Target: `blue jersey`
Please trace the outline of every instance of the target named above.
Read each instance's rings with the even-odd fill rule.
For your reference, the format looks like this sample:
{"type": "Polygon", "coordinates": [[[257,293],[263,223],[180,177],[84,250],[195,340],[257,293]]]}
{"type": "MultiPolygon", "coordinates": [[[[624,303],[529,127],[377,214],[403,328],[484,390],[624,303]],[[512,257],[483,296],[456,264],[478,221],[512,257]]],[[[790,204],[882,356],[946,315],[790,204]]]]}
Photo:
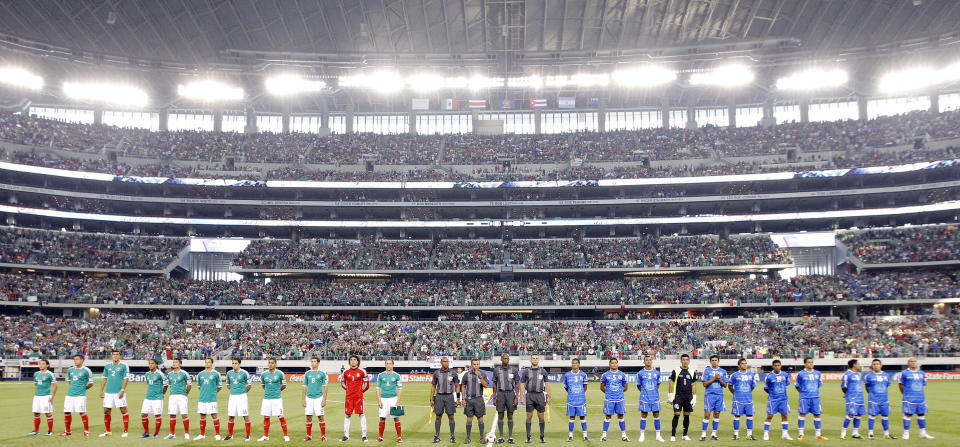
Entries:
{"type": "Polygon", "coordinates": [[[808,371],[804,369],[797,374],[796,385],[795,385],[799,392],[800,399],[819,398],[819,390],[823,383],[821,373],[815,370],[811,371],[808,371]]]}
{"type": "Polygon", "coordinates": [[[868,399],[871,403],[884,404],[889,403],[888,396],[888,389],[891,384],[890,377],[883,373],[884,372],[876,373],[871,371],[864,376],[863,381],[868,393],[868,399]]]}
{"type": "Polygon", "coordinates": [[[864,402],[862,379],[861,373],[848,370],[843,375],[841,381],[841,389],[846,390],[845,395],[845,402],[848,404],[863,404],[864,402]]]}
{"type": "Polygon", "coordinates": [[[662,381],[660,371],[653,369],[651,370],[643,369],[637,373],[637,383],[640,388],[640,402],[655,403],[660,401],[659,385],[662,381]]]}
{"type": "Polygon", "coordinates": [[[730,377],[730,383],[733,387],[733,401],[740,403],[753,403],[753,391],[758,382],[758,376],[752,372],[744,372],[736,371],[730,377]]]}
{"type": "Polygon", "coordinates": [[[624,392],[627,386],[627,375],[621,371],[606,371],[601,378],[601,385],[605,385],[605,400],[612,402],[623,401],[624,399],[624,392]]]}
{"type": "Polygon", "coordinates": [[[925,397],[924,388],[927,383],[925,373],[919,369],[915,371],[907,369],[901,373],[899,381],[903,388],[903,401],[916,404],[925,403],[925,397]]]}
{"type": "Polygon", "coordinates": [[[766,375],[764,381],[764,388],[768,393],[768,400],[777,400],[788,399],[787,390],[790,385],[792,378],[790,374],[784,371],[782,371],[778,374],[771,372],[766,375]]]}
{"type": "Polygon", "coordinates": [[[570,405],[577,406],[586,404],[586,400],[584,387],[587,381],[587,375],[582,371],[575,373],[568,371],[563,376],[561,381],[565,390],[567,391],[567,404],[570,405]]]}
{"type": "Polygon", "coordinates": [[[706,387],[705,395],[718,395],[722,396],[724,387],[721,383],[721,379],[724,382],[729,382],[727,372],[722,369],[714,369],[708,365],[703,372],[702,382],[706,382],[717,377],[718,380],[716,380],[706,387]]]}

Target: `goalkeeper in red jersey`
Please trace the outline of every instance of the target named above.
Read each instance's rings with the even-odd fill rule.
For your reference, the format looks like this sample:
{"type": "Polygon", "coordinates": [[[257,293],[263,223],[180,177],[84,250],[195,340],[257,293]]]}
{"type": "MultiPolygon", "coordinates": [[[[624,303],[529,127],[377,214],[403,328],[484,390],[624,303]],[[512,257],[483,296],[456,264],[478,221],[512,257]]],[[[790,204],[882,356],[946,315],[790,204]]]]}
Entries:
{"type": "Polygon", "coordinates": [[[352,354],[349,358],[350,369],[345,371],[340,379],[341,385],[346,393],[344,405],[345,412],[344,425],[344,434],[341,441],[345,441],[349,440],[351,420],[351,416],[355,414],[359,416],[361,430],[362,440],[367,442],[367,430],[364,409],[363,393],[369,389],[370,385],[370,377],[364,370],[359,367],[360,363],[359,357],[352,354]]]}

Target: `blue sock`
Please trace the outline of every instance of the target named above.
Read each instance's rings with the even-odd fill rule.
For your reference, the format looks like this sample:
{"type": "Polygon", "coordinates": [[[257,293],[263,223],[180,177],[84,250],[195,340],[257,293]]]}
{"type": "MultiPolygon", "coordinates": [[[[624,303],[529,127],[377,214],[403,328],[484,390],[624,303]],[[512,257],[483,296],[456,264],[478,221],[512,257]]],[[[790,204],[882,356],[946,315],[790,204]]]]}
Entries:
{"type": "Polygon", "coordinates": [[[788,432],[789,428],[789,423],[787,422],[782,422],[782,430],[784,433],[788,432]]]}
{"type": "Polygon", "coordinates": [[[918,416],[917,417],[917,424],[920,430],[925,430],[926,426],[925,420],[925,416],[921,415],[920,415],[918,416]]]}
{"type": "Polygon", "coordinates": [[[851,420],[849,416],[845,418],[843,422],[843,428],[845,429],[849,427],[851,422],[851,420]]]}
{"type": "Polygon", "coordinates": [[[868,420],[868,427],[869,431],[873,432],[875,425],[875,417],[870,417],[868,420]]]}
{"type": "Polygon", "coordinates": [[[646,417],[640,420],[640,427],[641,431],[645,431],[647,423],[646,417]]]}
{"type": "Polygon", "coordinates": [[[764,430],[765,432],[769,432],[771,425],[771,423],[769,422],[765,422],[764,425],[764,430]]]}
{"type": "Polygon", "coordinates": [[[568,430],[571,435],[573,434],[575,424],[574,421],[570,421],[568,424],[568,430]]]}
{"type": "Polygon", "coordinates": [[[798,418],[798,429],[800,430],[804,430],[805,426],[805,417],[801,416],[802,417],[798,418]]]}
{"type": "Polygon", "coordinates": [[[889,421],[888,417],[884,416],[881,420],[882,427],[885,433],[889,431],[889,421]]]}
{"type": "Polygon", "coordinates": [[[733,428],[735,432],[738,432],[740,427],[740,420],[739,418],[735,418],[733,421],[733,428]]]}
{"type": "MultiPolygon", "coordinates": [[[[655,418],[654,421],[654,426],[656,431],[659,432],[661,429],[661,422],[659,418],[655,418]]],[[[923,428],[922,425],[921,428],[923,428]]]]}
{"type": "Polygon", "coordinates": [[[605,434],[608,430],[610,425],[610,420],[606,419],[605,419],[603,423],[603,431],[605,434]]]}
{"type": "Polygon", "coordinates": [[[709,423],[709,420],[707,419],[703,419],[702,426],[702,431],[705,432],[707,431],[709,423]]]}
{"type": "Polygon", "coordinates": [[[858,417],[854,419],[853,420],[853,426],[855,430],[859,429],[861,425],[861,419],[862,418],[858,417]]]}
{"type": "Polygon", "coordinates": [[[746,420],[746,426],[747,430],[751,430],[752,432],[753,426],[753,418],[748,416],[746,420]]]}
{"type": "Polygon", "coordinates": [[[903,421],[903,425],[904,431],[909,431],[911,422],[910,416],[904,416],[903,421]]]}
{"type": "Polygon", "coordinates": [[[819,416],[815,416],[814,419],[814,426],[816,430],[820,430],[821,428],[821,420],[819,416]]]}
{"type": "Polygon", "coordinates": [[[719,420],[718,418],[714,418],[713,420],[712,427],[712,431],[716,432],[719,428],[719,420]]]}
{"type": "Polygon", "coordinates": [[[587,423],[584,419],[584,421],[581,421],[581,427],[583,432],[586,433],[587,431],[587,423]]]}
{"type": "Polygon", "coordinates": [[[626,424],[625,420],[622,419],[618,421],[620,429],[623,435],[626,431],[626,424]]]}

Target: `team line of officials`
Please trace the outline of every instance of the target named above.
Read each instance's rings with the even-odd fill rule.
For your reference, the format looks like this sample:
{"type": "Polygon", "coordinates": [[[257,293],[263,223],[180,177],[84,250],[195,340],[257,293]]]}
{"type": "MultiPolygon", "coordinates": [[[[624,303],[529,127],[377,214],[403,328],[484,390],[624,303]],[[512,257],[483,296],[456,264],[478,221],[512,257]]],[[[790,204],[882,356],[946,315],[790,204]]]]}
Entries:
{"type": "MultiPolygon", "coordinates": [[[[530,444],[533,414],[538,416],[540,443],[545,443],[545,422],[549,420],[550,388],[547,371],[539,365],[539,356],[531,356],[531,366],[522,370],[510,365],[509,355],[503,354],[492,372],[492,382],[479,367],[479,360],[471,360],[469,371],[458,373],[451,369],[447,358],[441,359],[441,367],[433,373],[429,403],[435,430],[434,443],[440,443],[441,415],[448,416],[451,443],[456,443],[454,415],[457,407],[463,407],[466,418],[466,443],[470,443],[474,417],[483,441],[487,398],[483,391],[489,387],[498,417],[496,442],[515,444],[513,415],[522,400],[526,408],[526,442],[530,444]]],[[[652,414],[656,440],[662,442],[660,416],[660,384],[669,381],[668,402],[673,409],[671,441],[676,441],[678,425],[683,415],[682,439],[687,441],[691,414],[698,399],[694,384],[700,381],[704,392],[704,413],[700,441],[706,440],[711,421],[710,439],[717,440],[720,413],[726,411],[724,389],[732,392],[733,440],[739,439],[741,417],[746,419],[746,439],[757,439],[753,436],[754,390],[760,383],[759,374],[749,371],[746,359],[738,360],[738,370],[730,374],[719,367],[719,357],[711,356],[710,365],[701,372],[690,368],[690,356],[683,354],[680,365],[665,380],[649,355],[644,358],[644,368],[636,374],[636,386],[640,393],[638,410],[641,414],[639,441],[644,442],[648,417],[652,414]]],[[[191,376],[181,369],[181,362],[176,358],[169,373],[160,372],[156,360],[149,360],[149,370],[144,377],[147,389],[141,408],[142,438],[158,438],[162,424],[163,396],[168,393],[169,434],[163,439],[176,438],[176,419],[179,415],[184,429],[184,439],[205,440],[208,416],[212,422],[216,440],[233,440],[235,419],[242,416],[246,441],[250,441],[251,427],[247,395],[252,386],[250,374],[241,368],[241,360],[234,358],[225,379],[229,394],[227,435],[221,438],[217,394],[222,388],[221,375],[213,369],[213,360],[208,358],[203,371],[197,374],[199,434],[191,439],[187,396],[193,386],[191,376]],[[151,435],[150,415],[154,423],[151,435]]],[[[868,373],[862,374],[859,362],[851,359],[840,383],[845,398],[845,417],[840,439],[846,438],[848,428],[853,425],[852,438],[862,438],[859,432],[862,416],[869,414],[867,438],[874,439],[875,418],[880,417],[885,439],[893,439],[889,429],[890,405],[887,388],[897,379],[902,396],[903,439],[909,439],[911,417],[916,417],[920,438],[933,439],[926,431],[925,373],[919,369],[917,359],[908,359],[908,368],[892,378],[883,372],[881,360],[873,359],[868,373]]],[[[804,438],[807,413],[813,416],[816,439],[822,439],[820,391],[824,380],[809,357],[795,379],[781,368],[781,361],[774,360],[762,383],[768,395],[763,437],[767,441],[774,416],[781,415],[782,439],[790,440],[788,416],[791,412],[787,391],[792,383],[799,392],[797,428],[800,440],[804,438]]],[[[99,394],[103,400],[105,432],[99,437],[112,436],[112,408],[119,409],[123,427],[122,438],[129,435],[129,417],[125,395],[129,372],[118,351],[113,351],[111,362],[105,366],[99,394]]],[[[94,386],[92,371],[83,365],[84,357],[78,354],[66,374],[68,390],[64,400],[64,430],[59,436],[71,436],[72,414],[79,414],[83,425],[83,436],[90,436],[86,404],[87,390],[94,386]]],[[[600,389],[604,396],[602,441],[606,441],[613,416],[617,416],[622,441],[629,441],[624,417],[628,375],[618,369],[618,359],[610,359],[609,368],[600,378],[600,389]]],[[[312,439],[313,419],[316,415],[322,441],[326,439],[325,411],[329,377],[319,369],[319,359],[311,358],[311,367],[303,376],[302,403],[306,417],[306,442],[312,439]]],[[[390,359],[385,361],[386,370],[378,375],[376,386],[379,422],[378,441],[382,441],[387,419],[393,418],[398,442],[403,442],[400,418],[404,413],[400,401],[403,384],[390,359]]],[[[363,396],[370,386],[370,377],[360,366],[359,356],[349,357],[350,368],[342,373],[340,383],[345,392],[343,442],[350,439],[351,415],[359,415],[362,440],[367,442],[367,429],[363,411],[363,396]]],[[[269,440],[271,418],[278,417],[284,440],[290,442],[281,395],[287,386],[284,373],[278,369],[276,359],[268,360],[268,369],[261,374],[263,434],[259,441],[269,440]]],[[[568,442],[573,440],[575,424],[579,417],[583,439],[588,441],[586,392],[589,381],[577,358],[572,360],[571,369],[559,379],[567,394],[568,442]]],[[[58,387],[45,358],[34,376],[36,393],[33,399],[34,429],[29,435],[40,435],[41,416],[46,414],[47,436],[53,436],[53,401],[58,387]]]]}

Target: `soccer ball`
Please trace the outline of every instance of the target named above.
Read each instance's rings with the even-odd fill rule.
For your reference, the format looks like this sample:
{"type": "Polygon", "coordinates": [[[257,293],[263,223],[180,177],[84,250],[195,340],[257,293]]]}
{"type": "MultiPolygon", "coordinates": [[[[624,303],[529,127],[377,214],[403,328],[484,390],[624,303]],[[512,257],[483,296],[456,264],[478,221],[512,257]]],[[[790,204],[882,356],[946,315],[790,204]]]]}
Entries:
{"type": "Polygon", "coordinates": [[[491,443],[491,444],[496,442],[496,437],[493,433],[489,433],[486,437],[485,439],[487,443],[491,443]]]}

